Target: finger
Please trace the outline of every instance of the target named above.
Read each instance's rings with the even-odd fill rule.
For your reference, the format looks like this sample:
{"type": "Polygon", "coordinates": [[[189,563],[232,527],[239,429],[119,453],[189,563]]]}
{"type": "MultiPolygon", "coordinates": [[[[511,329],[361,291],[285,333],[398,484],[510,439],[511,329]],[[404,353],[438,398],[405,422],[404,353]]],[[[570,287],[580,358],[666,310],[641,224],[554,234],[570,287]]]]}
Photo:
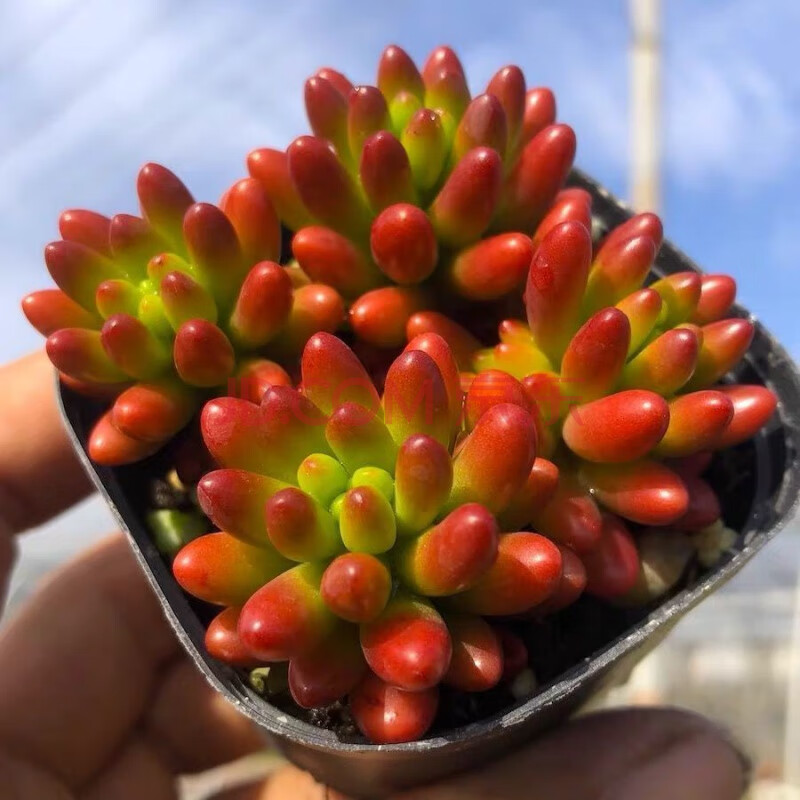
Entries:
{"type": "Polygon", "coordinates": [[[397,800],[450,800],[473,798],[487,800],[538,800],[583,800],[593,798],[621,800],[636,797],[661,798],[649,787],[642,792],[642,784],[629,783],[634,794],[618,794],[632,775],[665,782],[666,798],[712,797],[716,800],[739,800],[744,787],[744,773],[741,759],[720,733],[705,720],[689,713],[666,709],[638,709],[602,713],[578,719],[537,740],[529,746],[485,767],[424,788],[404,793],[397,800]],[[714,787],[704,795],[697,795],[694,781],[701,779],[705,787],[714,787]]]}
{"type": "MultiPolygon", "coordinates": [[[[580,719],[538,740],[527,748],[477,770],[397,796],[396,800],[551,800],[556,797],[560,800],[640,800],[645,797],[649,800],[709,800],[739,800],[744,787],[744,774],[741,758],[723,736],[709,723],[696,715],[667,709],[609,712],[580,719]]],[[[290,797],[306,800],[345,800],[344,796],[332,790],[327,793],[311,776],[288,765],[262,786],[243,789],[224,800],[280,800],[290,797]]]]}
{"type": "Polygon", "coordinates": [[[259,785],[239,787],[226,791],[218,795],[213,797],[213,800],[262,800],[266,789],[267,784],[259,784],[259,785]]]}
{"type": "Polygon", "coordinates": [[[110,539],[63,569],[0,634],[0,744],[46,769],[72,787],[82,786],[105,768],[110,779],[124,772],[125,761],[111,775],[111,765],[133,728],[143,731],[142,741],[158,753],[165,771],[203,769],[263,747],[263,741],[250,730],[248,722],[218,697],[180,656],[178,645],[126,542],[120,536],[110,539]]]}
{"type": "Polygon", "coordinates": [[[48,774],[27,763],[0,750],[0,775],[3,781],[4,800],[25,800],[32,797],[38,800],[74,800],[74,795],[61,783],[48,774]]]}
{"type": "Polygon", "coordinates": [[[185,658],[170,665],[152,702],[152,707],[143,721],[143,729],[171,770],[177,774],[193,773],[231,762],[245,755],[262,750],[266,747],[266,740],[251,723],[210,686],[195,666],[185,658]]]}
{"type": "Polygon", "coordinates": [[[149,590],[124,540],[120,536],[107,540],[58,572],[20,613],[0,633],[0,745],[76,787],[84,783],[113,756],[146,707],[155,689],[160,668],[177,653],[177,642],[164,621],[156,599],[149,590]]]}
{"type": "Polygon", "coordinates": [[[5,530],[17,532],[41,523],[78,501],[89,492],[90,484],[74,452],[65,432],[56,401],[53,369],[43,352],[37,352],[0,368],[0,383],[3,387],[0,403],[0,516],[5,530]]]}
{"type": "Polygon", "coordinates": [[[149,743],[138,738],[134,738],[126,744],[117,756],[79,795],[80,800],[166,800],[178,800],[176,780],[161,760],[157,751],[149,743]]]}
{"type": "Polygon", "coordinates": [[[332,792],[319,783],[309,774],[291,765],[287,765],[279,769],[264,782],[258,785],[236,789],[222,795],[218,800],[335,800],[347,800],[342,796],[332,792]]]}
{"type": "Polygon", "coordinates": [[[267,783],[259,782],[259,784],[234,788],[223,792],[217,796],[213,796],[213,800],[262,800],[264,791],[266,791],[267,783]]]}
{"type": "Polygon", "coordinates": [[[234,761],[248,754],[264,748],[265,742],[250,723],[211,688],[193,664],[183,657],[169,665],[151,703],[152,707],[138,727],[141,732],[127,742],[122,749],[83,790],[80,800],[140,800],[143,796],[149,800],[178,800],[175,776],[208,769],[234,761]]]}
{"type": "Polygon", "coordinates": [[[707,733],[696,733],[677,743],[648,763],[619,778],[605,791],[600,800],[639,800],[646,797],[650,800],[673,800],[677,795],[683,800],[707,800],[711,798],[740,798],[744,789],[741,768],[729,745],[714,735],[707,733]],[[679,776],[676,784],[675,775],[679,776]]]}

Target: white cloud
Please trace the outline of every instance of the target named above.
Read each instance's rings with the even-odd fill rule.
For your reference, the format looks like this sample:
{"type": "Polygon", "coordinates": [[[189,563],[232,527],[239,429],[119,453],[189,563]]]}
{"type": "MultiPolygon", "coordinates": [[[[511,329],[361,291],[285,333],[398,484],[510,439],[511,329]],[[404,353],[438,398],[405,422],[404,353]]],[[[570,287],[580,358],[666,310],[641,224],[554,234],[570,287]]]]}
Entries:
{"type": "MultiPolygon", "coordinates": [[[[360,74],[370,74],[362,53],[348,51],[335,39],[324,45],[331,27],[321,4],[295,5],[277,17],[267,18],[258,4],[201,4],[196,14],[190,6],[178,6],[179,11],[154,16],[140,8],[131,16],[124,10],[136,4],[122,3],[104,7],[120,9],[122,23],[115,28],[108,19],[74,21],[57,33],[47,47],[46,57],[20,63],[15,74],[7,79],[25,116],[13,141],[4,142],[0,164],[7,190],[0,202],[22,224],[29,209],[19,209],[17,185],[29,192],[70,190],[79,202],[105,207],[130,194],[130,177],[143,159],[160,159],[179,168],[192,163],[195,176],[215,175],[218,163],[225,163],[230,181],[242,173],[244,156],[250,147],[267,143],[283,146],[305,127],[302,105],[302,83],[323,53],[332,60],[356,65],[360,74]],[[109,28],[108,41],[98,48],[96,42],[109,28]]],[[[357,35],[372,23],[367,19],[350,27],[350,35],[357,35]]],[[[224,188],[221,182],[211,189],[213,198],[224,188]]]]}
{"type": "MultiPolygon", "coordinates": [[[[283,145],[305,128],[302,100],[302,79],[323,62],[338,65],[358,81],[372,81],[377,54],[385,43],[397,38],[421,58],[430,37],[450,39],[463,56],[474,89],[479,91],[496,68],[510,61],[521,63],[531,85],[548,84],[558,92],[560,116],[579,132],[578,163],[616,190],[624,189],[628,147],[628,35],[625,3],[511,4],[501,20],[484,24],[464,6],[460,20],[451,24],[442,10],[434,32],[421,31],[413,20],[423,3],[401,13],[379,5],[368,15],[357,1],[346,13],[315,0],[296,3],[278,15],[266,14],[262,4],[245,0],[169,5],[153,0],[109,3],[105,0],[11,0],[0,9],[0,44],[16,56],[0,77],[0,147],[2,248],[17,269],[5,279],[14,287],[38,282],[40,246],[54,234],[57,212],[73,204],[114,211],[134,209],[132,181],[140,162],[159,159],[178,170],[201,199],[215,199],[225,184],[242,173],[245,152],[261,143],[283,145]]],[[[773,180],[793,164],[798,142],[800,83],[786,39],[800,26],[800,5],[774,0],[695,3],[689,0],[669,0],[665,5],[665,168],[690,189],[707,183],[746,190],[773,180]]]]}
{"type": "Polygon", "coordinates": [[[783,171],[794,166],[800,135],[800,85],[797,79],[793,50],[785,35],[800,26],[797,4],[767,0],[757,3],[741,0],[720,4],[687,3],[683,0],[667,20],[665,64],[666,164],[679,180],[694,187],[712,180],[743,190],[775,180],[783,171]]]}
{"type": "MultiPolygon", "coordinates": [[[[260,5],[245,2],[166,5],[155,2],[90,2],[46,27],[49,34],[0,77],[0,96],[14,99],[13,114],[6,114],[7,128],[0,127],[0,172],[3,176],[3,191],[0,195],[0,257],[3,268],[2,292],[14,306],[18,294],[47,281],[40,255],[42,245],[54,236],[57,214],[65,207],[83,206],[113,212],[135,210],[134,176],[145,160],[159,160],[179,172],[199,199],[215,200],[229,183],[244,174],[244,157],[252,147],[269,144],[281,147],[306,129],[302,104],[302,83],[323,58],[365,77],[373,73],[372,55],[335,40],[328,41],[332,24],[322,5],[312,2],[297,5],[269,19],[260,5]]],[[[350,35],[372,39],[369,17],[350,26],[350,35]]],[[[0,352],[20,346],[15,337],[5,337],[0,352]]]]}
{"type": "MultiPolygon", "coordinates": [[[[737,192],[771,183],[794,166],[800,143],[800,80],[790,39],[800,27],[800,5],[792,0],[703,0],[666,0],[663,5],[663,160],[665,173],[692,191],[712,181],[737,192]]],[[[531,83],[545,83],[557,91],[561,118],[574,125],[578,134],[578,161],[607,183],[623,183],[628,163],[628,77],[629,31],[625,2],[591,5],[572,3],[528,7],[502,38],[464,51],[472,73],[486,79],[499,64],[513,59],[522,65],[531,83]]]]}

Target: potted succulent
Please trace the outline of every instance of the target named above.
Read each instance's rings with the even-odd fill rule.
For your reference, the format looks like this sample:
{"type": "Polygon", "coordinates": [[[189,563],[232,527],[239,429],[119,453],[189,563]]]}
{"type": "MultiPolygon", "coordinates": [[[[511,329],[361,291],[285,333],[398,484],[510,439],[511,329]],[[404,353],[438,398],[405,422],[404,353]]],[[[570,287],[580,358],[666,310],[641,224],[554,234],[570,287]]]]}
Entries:
{"type": "Polygon", "coordinates": [[[45,260],[58,288],[32,293],[22,303],[58,371],[65,418],[84,463],[116,513],[182,642],[211,682],[278,742],[289,757],[328,784],[359,797],[373,797],[462,769],[498,754],[564,718],[603,684],[620,676],[688,610],[737,571],[778,529],[796,506],[799,380],[783,349],[735,303],[735,282],[725,275],[706,275],[666,241],[656,215],[632,214],[572,166],[576,136],[555,118],[555,101],[548,89],[527,89],[520,69],[506,66],[472,99],[456,53],[437,47],[420,71],[404,50],[391,46],[380,57],[376,86],[354,86],[336,70],[322,69],[305,83],[305,100],[312,131],[283,150],[259,149],[248,156],[249,177],[236,182],[216,205],[196,202],[177,177],[160,165],[145,165],[137,181],[142,217],[69,210],[60,219],[61,240],[46,247],[45,260]]]}

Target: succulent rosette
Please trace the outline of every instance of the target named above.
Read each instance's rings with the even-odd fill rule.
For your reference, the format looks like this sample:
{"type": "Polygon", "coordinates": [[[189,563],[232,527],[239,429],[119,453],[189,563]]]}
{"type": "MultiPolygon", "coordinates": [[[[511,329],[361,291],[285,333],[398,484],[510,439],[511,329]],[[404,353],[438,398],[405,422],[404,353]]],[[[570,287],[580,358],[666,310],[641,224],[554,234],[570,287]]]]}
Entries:
{"type": "Polygon", "coordinates": [[[535,410],[487,397],[480,407],[472,407],[462,425],[462,393],[457,365],[445,341],[434,333],[415,338],[389,368],[382,397],[354,353],[339,338],[323,333],[311,337],[303,354],[301,387],[275,386],[268,390],[259,405],[239,398],[215,398],[204,407],[201,423],[205,443],[221,468],[202,478],[197,491],[202,508],[220,530],[192,541],[177,555],[172,570],[183,588],[200,599],[226,607],[209,627],[206,643],[209,653],[236,666],[289,661],[288,682],[294,700],[304,708],[323,706],[348,696],[351,713],[364,734],[374,743],[419,739],[434,719],[440,682],[468,691],[488,690],[526,666],[527,658],[504,661],[504,649],[525,650],[521,642],[493,622],[494,618],[567,605],[583,590],[584,576],[557,544],[525,528],[532,514],[555,490],[558,472],[553,464],[536,458],[537,440],[535,410]]]}
{"type": "Polygon", "coordinates": [[[531,236],[566,179],[575,154],[575,135],[569,126],[555,123],[555,100],[549,88],[527,89],[521,69],[510,65],[497,72],[482,93],[472,99],[459,58],[449,47],[437,47],[420,70],[402,48],[389,46],[379,59],[376,86],[353,86],[345,76],[329,68],[321,69],[305,83],[305,105],[314,136],[300,136],[284,152],[266,148],[253,151],[248,158],[249,173],[260,180],[285,225],[294,232],[291,249],[299,267],[312,279],[335,287],[350,302],[349,321],[358,339],[384,349],[402,346],[407,318],[420,309],[451,307],[469,301],[494,301],[507,296],[523,285],[533,251],[531,236]]]}
{"type": "Polygon", "coordinates": [[[271,202],[256,179],[241,179],[226,192],[219,206],[196,202],[175,174],[156,164],[146,164],[138,175],[137,188],[142,217],[121,213],[111,218],[86,210],[68,210],[60,216],[61,239],[45,247],[45,263],[58,288],[34,292],[22,300],[26,317],[47,339],[47,353],[65,381],[84,392],[115,399],[109,411],[97,422],[88,447],[94,461],[111,465],[133,462],[153,453],[186,425],[209,392],[261,393],[268,384],[290,382],[285,370],[268,356],[282,360],[298,355],[309,335],[319,330],[334,330],[344,318],[342,298],[329,286],[315,284],[279,265],[282,229],[271,202]]]}
{"type": "MultiPolygon", "coordinates": [[[[535,529],[582,555],[591,577],[593,563],[605,553],[629,554],[627,572],[632,582],[638,569],[630,543],[620,548],[627,522],[694,533],[720,524],[720,502],[703,476],[714,452],[734,446],[752,437],[771,418],[776,406],[775,395],[765,386],[718,383],[738,364],[751,343],[755,327],[747,318],[727,317],[737,289],[731,277],[683,272],[662,277],[644,288],[661,243],[661,223],[654,214],[639,214],[613,230],[593,250],[589,195],[574,189],[564,191],[534,237],[539,243],[530,266],[525,293],[527,321],[505,320],[499,327],[500,342],[495,347],[474,349],[464,330],[431,314],[410,320],[410,330],[440,330],[462,346],[462,362],[471,361],[474,372],[463,373],[468,411],[473,394],[491,393],[510,402],[533,403],[539,409],[541,453],[560,464],[560,482],[554,497],[531,518],[535,529]],[[604,511],[617,515],[613,538],[606,531],[604,511]]],[[[625,583],[599,588],[598,594],[609,596],[624,594],[625,583]]]]}

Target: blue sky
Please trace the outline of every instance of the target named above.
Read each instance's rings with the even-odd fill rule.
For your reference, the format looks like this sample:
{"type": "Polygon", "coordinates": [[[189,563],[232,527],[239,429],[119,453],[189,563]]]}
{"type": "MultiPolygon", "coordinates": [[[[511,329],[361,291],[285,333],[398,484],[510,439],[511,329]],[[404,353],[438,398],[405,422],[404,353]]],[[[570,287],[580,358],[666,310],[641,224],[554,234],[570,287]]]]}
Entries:
{"type": "MultiPolygon", "coordinates": [[[[303,80],[321,65],[338,66],[357,83],[373,82],[377,58],[386,43],[399,43],[420,61],[438,43],[454,45],[464,61],[473,90],[479,91],[496,68],[512,61],[523,67],[530,85],[550,85],[557,93],[561,119],[575,126],[579,142],[577,163],[619,194],[625,196],[628,146],[627,2],[621,0],[509,0],[505,2],[388,2],[355,0],[268,3],[248,0],[0,0],[0,360],[14,358],[42,343],[17,310],[21,295],[50,284],[41,259],[42,247],[56,235],[57,214],[66,207],[88,207],[108,213],[136,210],[133,183],[140,164],[155,159],[178,171],[199,199],[213,200],[244,171],[244,154],[258,145],[284,146],[306,128],[302,103],[303,80]]],[[[732,272],[740,283],[740,297],[799,357],[800,224],[800,71],[795,67],[800,4],[794,0],[664,0],[664,217],[668,236],[708,270],[732,272]]],[[[99,500],[95,500],[23,541],[21,579],[109,529],[113,523],[99,500]]],[[[779,540],[773,562],[787,563],[779,540]]],[[[768,558],[761,573],[772,575],[768,558]]]]}
{"type": "MultiPolygon", "coordinates": [[[[159,160],[181,173],[199,199],[216,199],[226,185],[242,174],[245,152],[258,145],[284,145],[306,128],[301,102],[303,78],[325,63],[342,68],[356,82],[372,82],[377,58],[384,44],[398,42],[420,60],[437,43],[450,42],[463,57],[473,89],[478,91],[496,68],[511,61],[522,65],[530,85],[547,84],[557,91],[560,116],[578,131],[578,164],[624,196],[627,171],[627,3],[622,0],[513,1],[497,5],[473,2],[302,2],[273,4],[244,0],[177,2],[158,0],[3,0],[0,4],[0,262],[0,358],[11,358],[40,343],[16,309],[23,292],[49,284],[41,260],[41,247],[55,235],[57,214],[65,207],[82,206],[109,212],[135,210],[133,179],[141,162],[159,160]]],[[[800,335],[795,322],[800,275],[798,265],[800,89],[795,52],[800,6],[795,0],[664,0],[664,216],[668,235],[707,269],[731,271],[740,283],[740,297],[799,355],[800,335]]]]}

